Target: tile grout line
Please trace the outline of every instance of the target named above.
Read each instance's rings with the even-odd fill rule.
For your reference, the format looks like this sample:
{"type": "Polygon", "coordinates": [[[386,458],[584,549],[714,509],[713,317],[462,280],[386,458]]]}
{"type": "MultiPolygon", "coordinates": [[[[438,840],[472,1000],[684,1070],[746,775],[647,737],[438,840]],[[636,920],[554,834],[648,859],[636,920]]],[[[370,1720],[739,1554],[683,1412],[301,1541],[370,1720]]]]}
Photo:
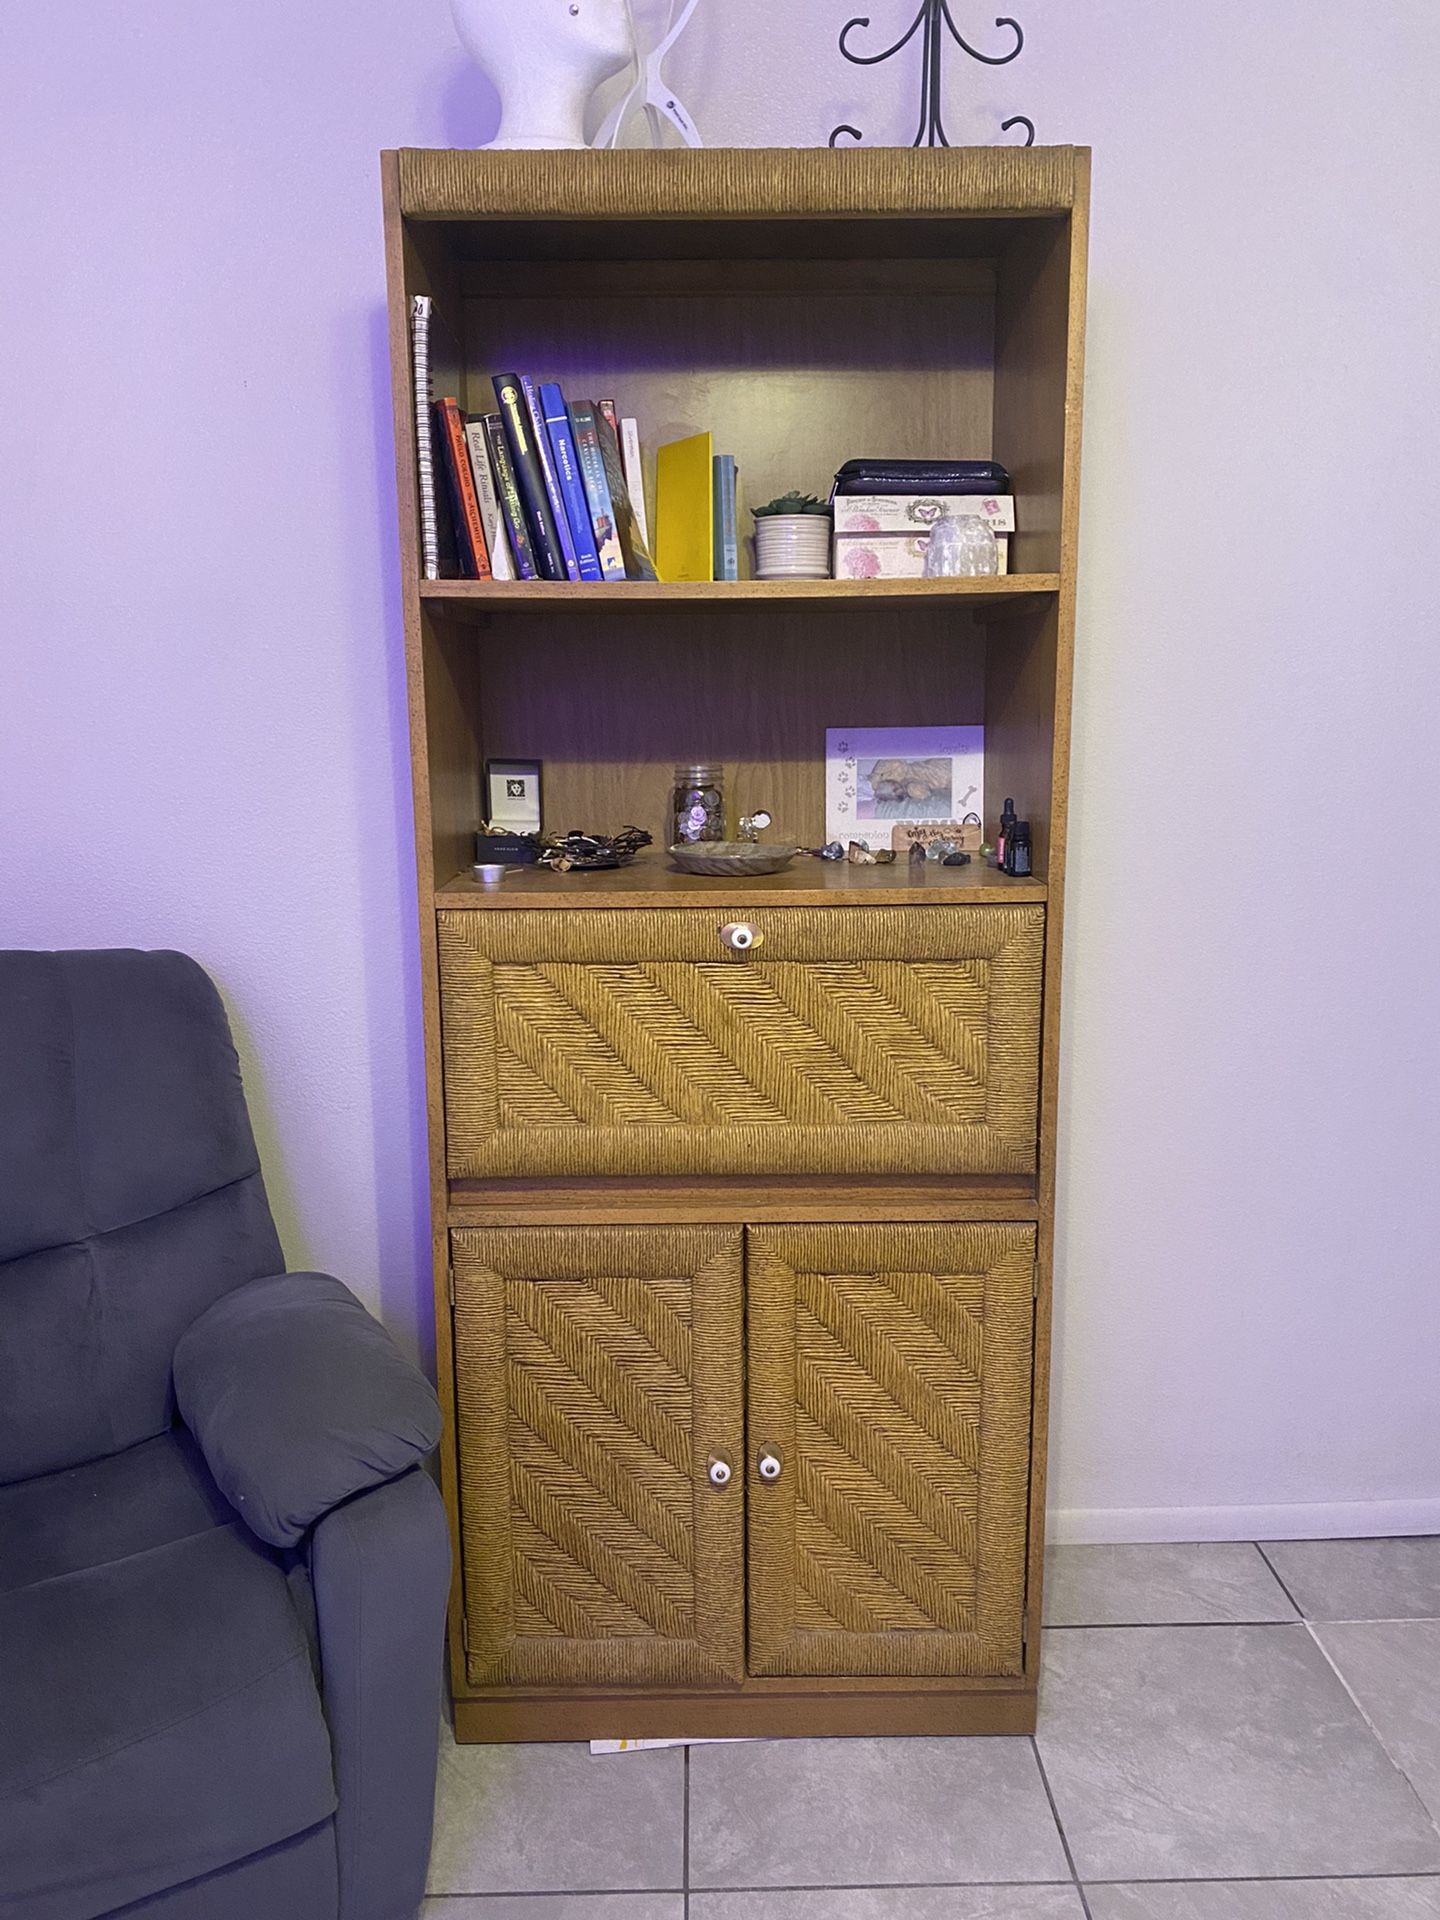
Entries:
{"type": "MultiPolygon", "coordinates": [[[[779,1887],[771,1885],[727,1886],[696,1890],[708,1894],[755,1894],[775,1896],[793,1892],[861,1892],[1019,1890],[1059,1887],[1072,1883],[1083,1900],[1086,1887],[1133,1886],[1173,1886],[1188,1887],[1225,1884],[1309,1884],[1317,1880],[1343,1882],[1401,1881],[1440,1885],[1440,1872],[1377,1870],[1358,1874],[1232,1875],[1219,1880],[1133,1876],[1118,1880],[1098,1876],[1085,1883],[1048,1880],[920,1881],[809,1883],[779,1887]]],[[[428,1904],[465,1900],[543,1901],[556,1899],[653,1898],[682,1894],[684,1889],[645,1887],[567,1890],[547,1889],[520,1889],[441,1893],[427,1892],[423,1899],[428,1904]]]]}
{"type": "Polygon", "coordinates": [[[1239,1627],[1250,1628],[1292,1627],[1302,1622],[1297,1618],[1257,1620],[1236,1619],[1232,1620],[1122,1621],[1069,1622],[1058,1625],[1047,1625],[1044,1630],[1046,1634],[1080,1631],[1128,1632],[1150,1630],[1188,1630],[1194,1628],[1213,1630],[1239,1627]]]}
{"type": "Polygon", "coordinates": [[[1260,1542],[1256,1541],[1251,1543],[1260,1556],[1262,1561],[1294,1609],[1298,1620],[1305,1621],[1306,1617],[1303,1610],[1260,1542]]]}
{"type": "Polygon", "coordinates": [[[1036,1736],[1032,1734],[1028,1737],[1043,1787],[1070,1874],[1079,1899],[1085,1920],[1093,1920],[1085,1889],[1080,1881],[1073,1855],[1039,1749],[1036,1736]]]}
{"type": "MultiPolygon", "coordinates": [[[[884,1892],[932,1891],[947,1892],[996,1889],[1011,1890],[1062,1888],[1073,1883],[1061,1880],[1020,1880],[987,1879],[978,1881],[961,1880],[919,1881],[864,1881],[827,1883],[741,1884],[707,1887],[694,1890],[702,1897],[724,1894],[757,1894],[775,1897],[793,1893],[884,1892]]],[[[1440,1875],[1418,1874],[1409,1877],[1440,1880],[1440,1875]]],[[[1382,1878],[1407,1876],[1377,1875],[1382,1878]]],[[[952,1736],[978,1738],[991,1736],[952,1736]]]]}
{"type": "MultiPolygon", "coordinates": [[[[1440,1615],[1346,1616],[1321,1619],[1313,1622],[1304,1612],[1260,1543],[1254,1541],[1254,1546],[1284,1594],[1295,1608],[1298,1622],[1308,1625],[1400,1625],[1414,1623],[1440,1624],[1440,1615]]],[[[1265,1623],[1237,1623],[1242,1624],[1269,1624],[1265,1623]]],[[[1290,1622],[1274,1624],[1297,1624],[1290,1622]]]]}
{"type": "Polygon", "coordinates": [[[499,1901],[616,1899],[647,1899],[682,1894],[683,1890],[677,1887],[542,1889],[490,1889],[475,1891],[439,1893],[427,1891],[423,1897],[423,1905],[455,1900],[494,1902],[499,1901]]]}
{"type": "MultiPolygon", "coordinates": [[[[706,1895],[739,1893],[777,1896],[794,1892],[863,1892],[1024,1890],[1061,1887],[1072,1883],[1083,1897],[1086,1887],[1134,1886],[1281,1885],[1320,1882],[1364,1883],[1390,1880],[1440,1885],[1440,1871],[1375,1870],[1367,1872],[1337,1874],[1237,1875],[1203,1879],[1132,1876],[1119,1880],[1098,1876],[1085,1883],[1049,1880],[917,1881],[806,1883],[795,1885],[735,1885],[695,1890],[706,1895]]],[[[428,1892],[424,1897],[427,1904],[461,1900],[518,1901],[568,1899],[650,1899],[682,1894],[682,1888],[529,1889],[440,1894],[428,1892]]]]}
{"type": "MultiPolygon", "coordinates": [[[[1307,1619],[1304,1623],[1311,1639],[1392,1767],[1405,1783],[1434,1831],[1440,1836],[1440,1817],[1433,1812],[1406,1770],[1392,1752],[1388,1743],[1341,1669],[1320,1638],[1315,1623],[1307,1619]]],[[[1358,1622],[1321,1622],[1325,1625],[1346,1624],[1385,1624],[1358,1622]]]]}
{"type": "Polygon", "coordinates": [[[1377,1616],[1343,1616],[1318,1619],[1312,1624],[1327,1626],[1387,1626],[1410,1625],[1440,1625],[1440,1616],[1427,1615],[1377,1616]]]}
{"type": "MultiPolygon", "coordinates": [[[[1326,1664],[1335,1676],[1369,1732],[1394,1770],[1404,1781],[1433,1829],[1440,1835],[1440,1821],[1419,1793],[1408,1773],[1398,1762],[1380,1731],[1337,1663],[1328,1651],[1316,1630],[1317,1623],[1306,1614],[1261,1543],[1253,1543],[1262,1560],[1296,1612],[1298,1619],[1326,1664]]],[[[1327,1622],[1317,1624],[1389,1624],[1381,1622],[1327,1622]]]]}
{"type": "Polygon", "coordinates": [[[1378,1871],[1341,1874],[1256,1875],[1232,1875],[1216,1879],[1134,1877],[1120,1880],[1097,1878],[1087,1883],[1091,1887],[1172,1886],[1191,1888],[1210,1886],[1299,1885],[1401,1881],[1440,1885],[1440,1872],[1378,1871]]]}
{"type": "Polygon", "coordinates": [[[683,1826],[682,1849],[682,1920],[689,1920],[690,1912],[690,1807],[691,1785],[691,1747],[687,1744],[683,1749],[683,1826]]]}

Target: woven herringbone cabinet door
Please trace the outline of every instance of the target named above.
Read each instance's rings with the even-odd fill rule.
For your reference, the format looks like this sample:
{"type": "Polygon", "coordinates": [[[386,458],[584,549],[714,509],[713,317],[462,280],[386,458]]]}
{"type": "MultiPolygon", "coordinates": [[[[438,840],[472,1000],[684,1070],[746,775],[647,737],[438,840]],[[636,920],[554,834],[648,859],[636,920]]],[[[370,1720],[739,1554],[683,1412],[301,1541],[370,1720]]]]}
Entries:
{"type": "Polygon", "coordinates": [[[1024,1225],[892,1226],[754,1228],[747,1231],[750,1671],[770,1675],[1019,1675],[1026,1561],[1035,1229],[1024,1225]],[[779,1479],[762,1481],[756,1459],[768,1449],[781,1461],[779,1479]]]}
{"type": "Polygon", "coordinates": [[[896,907],[442,912],[439,919],[448,1169],[453,1179],[540,1175],[790,1172],[1031,1172],[1036,1162],[1043,907],[963,905],[896,907]],[[739,954],[720,945],[719,924],[732,916],[752,923],[764,944],[739,954]]]}
{"type": "Polygon", "coordinates": [[[743,1678],[742,1237],[739,1229],[478,1229],[452,1234],[462,1556],[470,1685],[725,1685],[743,1678]],[[712,1487],[706,1469],[715,1456],[735,1469],[727,1488],[712,1487]]]}

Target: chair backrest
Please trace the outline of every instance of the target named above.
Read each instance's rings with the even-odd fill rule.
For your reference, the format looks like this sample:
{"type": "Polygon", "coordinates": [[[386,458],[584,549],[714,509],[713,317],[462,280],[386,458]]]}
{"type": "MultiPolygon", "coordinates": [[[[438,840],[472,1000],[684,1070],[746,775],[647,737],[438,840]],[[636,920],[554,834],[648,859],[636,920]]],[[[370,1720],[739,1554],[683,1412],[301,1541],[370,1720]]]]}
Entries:
{"type": "Polygon", "coordinates": [[[175,1417],[169,1372],[177,1338],[209,1304],[238,1285],[283,1268],[224,1009],[210,980],[195,962],[175,952],[96,951],[54,953],[0,952],[0,1483],[33,1477],[121,1450],[163,1431],[175,1417]]]}

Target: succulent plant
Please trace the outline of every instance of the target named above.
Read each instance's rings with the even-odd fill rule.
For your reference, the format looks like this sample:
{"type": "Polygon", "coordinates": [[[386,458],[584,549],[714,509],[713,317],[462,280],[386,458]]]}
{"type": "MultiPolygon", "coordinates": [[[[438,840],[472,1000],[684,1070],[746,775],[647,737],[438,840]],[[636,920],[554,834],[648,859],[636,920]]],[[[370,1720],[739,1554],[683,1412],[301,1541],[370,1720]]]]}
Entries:
{"type": "Polygon", "coordinates": [[[752,510],[754,518],[802,515],[830,516],[831,510],[829,503],[818,500],[815,496],[792,491],[762,506],[756,507],[752,510]]]}

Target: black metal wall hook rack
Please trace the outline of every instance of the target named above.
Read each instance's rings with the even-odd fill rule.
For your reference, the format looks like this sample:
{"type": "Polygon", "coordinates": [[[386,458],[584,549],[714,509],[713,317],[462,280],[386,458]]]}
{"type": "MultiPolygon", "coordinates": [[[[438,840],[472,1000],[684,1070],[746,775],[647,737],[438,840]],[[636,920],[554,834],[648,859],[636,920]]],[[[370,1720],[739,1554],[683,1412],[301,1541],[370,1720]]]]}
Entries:
{"type": "MultiPolygon", "coordinates": [[[[898,55],[923,31],[921,120],[913,146],[947,147],[951,144],[943,122],[943,67],[947,36],[971,58],[988,66],[1005,66],[1017,59],[1025,44],[1024,31],[1016,20],[1002,15],[995,20],[996,28],[1013,33],[1014,44],[1006,51],[993,55],[970,43],[958,28],[947,0],[922,0],[919,11],[901,37],[883,51],[867,55],[851,50],[851,34],[872,27],[870,16],[853,17],[841,31],[839,46],[844,59],[858,66],[876,66],[898,55]]],[[[1021,126],[1025,131],[1024,146],[1033,146],[1037,129],[1027,115],[1015,115],[1001,123],[1004,133],[1021,126]]],[[[828,145],[839,146],[843,134],[862,142],[862,131],[844,122],[832,132],[828,145]]]]}

